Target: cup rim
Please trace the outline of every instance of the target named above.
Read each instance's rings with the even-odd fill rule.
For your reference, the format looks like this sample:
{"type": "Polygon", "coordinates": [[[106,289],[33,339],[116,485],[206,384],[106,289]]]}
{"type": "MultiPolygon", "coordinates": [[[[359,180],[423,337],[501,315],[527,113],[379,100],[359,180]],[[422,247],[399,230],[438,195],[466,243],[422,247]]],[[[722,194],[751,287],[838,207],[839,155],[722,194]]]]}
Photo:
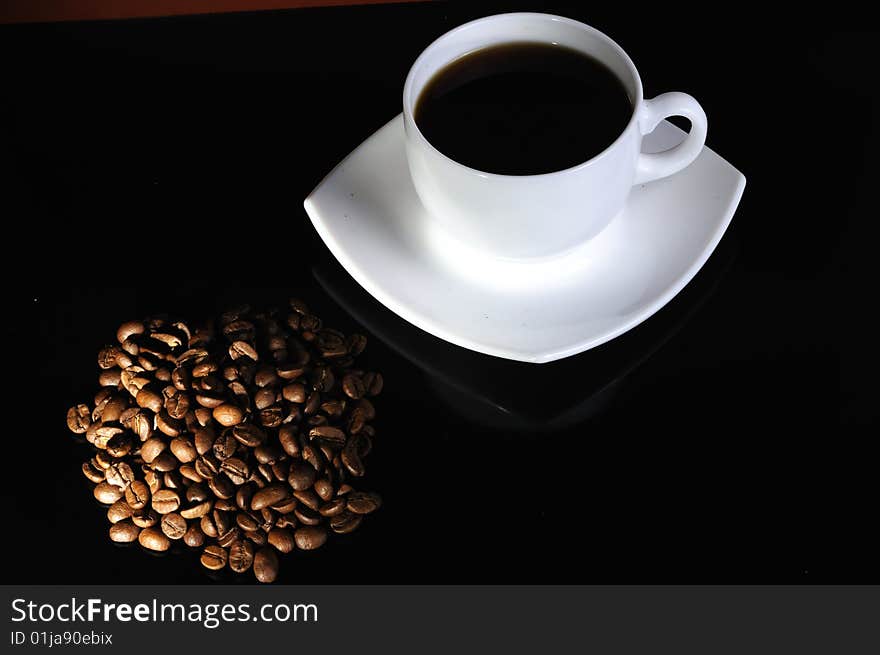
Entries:
{"type": "Polygon", "coordinates": [[[607,35],[594,27],[573,19],[558,15],[536,12],[508,12],[483,17],[460,25],[444,33],[428,45],[414,61],[408,72],[403,89],[403,112],[406,126],[411,125],[418,140],[429,149],[450,163],[470,173],[486,178],[509,179],[524,180],[577,172],[588,167],[609,155],[624,138],[638,120],[638,115],[643,99],[643,88],[640,76],[632,60],[622,47],[607,35]],[[436,148],[422,133],[415,120],[413,111],[416,98],[411,99],[416,69],[442,42],[477,24],[496,21],[507,17],[518,17],[536,20],[548,20],[567,24],[586,31],[604,41],[626,65],[635,83],[635,96],[629,121],[612,143],[595,155],[571,167],[545,173],[516,175],[494,173],[470,167],[453,159],[436,148]]]}

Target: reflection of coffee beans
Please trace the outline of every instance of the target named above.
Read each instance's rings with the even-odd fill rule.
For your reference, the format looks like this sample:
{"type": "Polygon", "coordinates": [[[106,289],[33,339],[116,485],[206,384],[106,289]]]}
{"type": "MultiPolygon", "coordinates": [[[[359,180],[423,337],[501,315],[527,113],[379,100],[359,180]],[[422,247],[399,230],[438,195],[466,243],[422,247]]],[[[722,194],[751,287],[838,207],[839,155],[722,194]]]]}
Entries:
{"type": "Polygon", "coordinates": [[[82,465],[83,475],[93,484],[96,500],[106,504],[112,542],[138,542],[146,549],[163,552],[176,541],[201,550],[200,563],[209,570],[253,571],[259,582],[271,582],[278,576],[278,553],[313,550],[324,545],[330,533],[346,534],[382,505],[378,494],[355,490],[351,483],[365,474],[364,460],[373,446],[375,410],[370,398],[383,390],[382,375],[356,368],[354,358],[363,352],[367,338],[327,329],[300,301],[292,300],[288,312],[255,312],[246,306],[224,314],[217,323],[197,328],[165,317],[124,323],[117,331],[118,345],[104,347],[98,355],[100,390],[92,405],[78,404],[67,411],[67,426],[98,450],[82,465]]]}

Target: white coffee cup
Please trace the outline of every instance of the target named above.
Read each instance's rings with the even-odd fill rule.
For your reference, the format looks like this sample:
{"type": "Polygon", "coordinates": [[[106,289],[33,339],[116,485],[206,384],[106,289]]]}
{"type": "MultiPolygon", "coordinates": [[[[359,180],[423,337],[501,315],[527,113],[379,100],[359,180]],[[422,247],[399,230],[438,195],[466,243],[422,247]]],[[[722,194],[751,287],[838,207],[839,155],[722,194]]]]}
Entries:
{"type": "Polygon", "coordinates": [[[563,17],[537,13],[512,13],[492,16],[466,23],[441,36],[424,50],[411,67],[404,86],[403,103],[407,158],[414,186],[423,204],[436,222],[451,235],[489,255],[505,258],[543,257],[561,253],[594,237],[622,210],[633,184],[642,184],[674,174],[689,165],[701,152],[707,133],[707,117],[695,98],[680,92],[665,93],[649,100],[644,99],[641,79],[630,57],[609,37],[588,25],[563,17]],[[634,108],[626,128],[609,147],[576,166],[556,172],[533,175],[501,175],[480,171],[456,162],[438,151],[423,135],[414,121],[414,107],[422,90],[435,73],[460,56],[488,46],[514,42],[536,42],[553,43],[581,51],[604,63],[623,82],[634,108]],[[691,131],[680,145],[659,154],[641,154],[642,138],[667,117],[678,115],[690,119],[691,131]]]}

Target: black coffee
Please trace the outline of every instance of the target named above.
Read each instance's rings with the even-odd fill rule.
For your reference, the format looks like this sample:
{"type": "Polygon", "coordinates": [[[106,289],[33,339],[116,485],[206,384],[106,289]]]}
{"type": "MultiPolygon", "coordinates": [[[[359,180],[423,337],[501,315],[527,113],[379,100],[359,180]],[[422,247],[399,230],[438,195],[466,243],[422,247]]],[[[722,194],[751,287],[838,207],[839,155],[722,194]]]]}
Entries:
{"type": "Polygon", "coordinates": [[[622,82],[602,63],[578,51],[545,43],[521,42],[484,48],[457,59],[436,73],[418,97],[415,108],[415,121],[425,137],[440,151],[456,161],[481,171],[513,175],[539,174],[562,170],[582,163],[605,149],[621,134],[632,114],[632,103],[622,82]]]}

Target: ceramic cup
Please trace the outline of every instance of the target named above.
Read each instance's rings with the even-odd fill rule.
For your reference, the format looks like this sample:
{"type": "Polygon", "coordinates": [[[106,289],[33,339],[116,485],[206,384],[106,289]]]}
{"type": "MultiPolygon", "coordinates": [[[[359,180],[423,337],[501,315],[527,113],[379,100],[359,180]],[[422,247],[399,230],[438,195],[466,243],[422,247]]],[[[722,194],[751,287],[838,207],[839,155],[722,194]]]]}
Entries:
{"type": "Polygon", "coordinates": [[[680,92],[665,93],[649,100],[644,99],[641,78],[629,56],[608,36],[585,24],[559,16],[536,13],[512,13],[492,16],[469,22],[441,36],[424,50],[411,67],[404,86],[403,103],[407,159],[415,189],[428,212],[448,233],[489,255],[515,259],[548,256],[564,252],[596,236],[621,211],[634,184],[644,184],[673,174],[689,165],[701,152],[707,133],[707,117],[695,98],[680,92]],[[554,43],[581,51],[604,63],[623,82],[634,108],[629,122],[617,139],[604,151],[571,168],[546,174],[514,176],[483,172],[458,163],[431,146],[414,121],[414,107],[423,88],[437,71],[462,55],[487,46],[522,41],[554,43]],[[664,118],[678,115],[690,119],[691,131],[680,145],[659,154],[641,154],[642,136],[652,131],[664,118]]]}

